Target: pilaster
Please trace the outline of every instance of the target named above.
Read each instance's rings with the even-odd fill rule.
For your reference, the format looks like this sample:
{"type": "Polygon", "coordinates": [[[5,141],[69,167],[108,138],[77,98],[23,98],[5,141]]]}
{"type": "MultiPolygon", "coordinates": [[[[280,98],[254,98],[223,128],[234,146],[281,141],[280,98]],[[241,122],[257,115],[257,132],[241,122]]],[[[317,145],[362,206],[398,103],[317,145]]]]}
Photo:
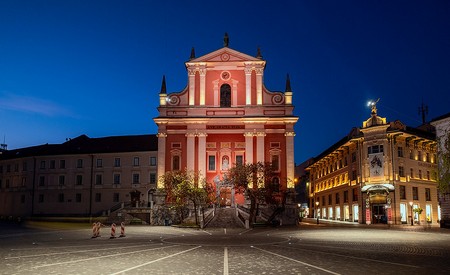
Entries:
{"type": "Polygon", "coordinates": [[[295,132],[291,131],[285,133],[286,141],[286,164],[287,188],[294,188],[294,180],[295,176],[294,171],[295,173],[294,152],[294,142],[295,132]]]}
{"type": "Polygon", "coordinates": [[[165,170],[165,165],[166,157],[165,159],[166,153],[165,155],[166,149],[166,140],[167,134],[162,132],[161,132],[157,134],[158,140],[158,145],[157,162],[158,160],[157,175],[158,180],[157,183],[157,188],[164,188],[164,183],[160,179],[163,174],[164,176],[165,170]]]}

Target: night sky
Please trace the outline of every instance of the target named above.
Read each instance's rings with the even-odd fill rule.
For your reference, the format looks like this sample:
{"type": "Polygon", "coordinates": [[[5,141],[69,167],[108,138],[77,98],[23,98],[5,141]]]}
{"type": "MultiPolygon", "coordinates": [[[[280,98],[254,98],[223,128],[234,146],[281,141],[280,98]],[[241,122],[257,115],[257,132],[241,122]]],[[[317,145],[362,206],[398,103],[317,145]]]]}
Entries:
{"type": "Polygon", "coordinates": [[[260,1],[91,1],[85,0],[44,1],[0,0],[0,138],[12,149],[48,143],[60,143],[83,134],[93,137],[117,135],[154,134],[158,130],[152,119],[157,116],[158,95],[161,85],[162,76],[166,75],[168,92],[178,92],[187,85],[187,73],[184,66],[193,46],[198,57],[223,47],[223,36],[226,31],[230,37],[230,48],[255,56],[259,47],[267,63],[264,78],[265,87],[273,91],[284,91],[286,74],[290,75],[296,115],[300,117],[296,127],[295,160],[297,164],[317,155],[349,133],[352,127],[358,127],[371,115],[366,101],[379,98],[378,113],[389,121],[397,120],[414,127],[422,123],[417,109],[423,103],[429,107],[428,120],[450,112],[450,1],[260,1]]]}

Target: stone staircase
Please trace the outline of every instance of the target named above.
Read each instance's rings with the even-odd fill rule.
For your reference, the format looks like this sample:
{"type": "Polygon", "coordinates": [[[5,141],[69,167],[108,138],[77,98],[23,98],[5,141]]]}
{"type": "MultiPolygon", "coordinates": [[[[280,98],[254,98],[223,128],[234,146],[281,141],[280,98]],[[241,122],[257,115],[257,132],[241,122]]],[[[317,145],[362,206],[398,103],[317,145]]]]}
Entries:
{"type": "Polygon", "coordinates": [[[208,229],[209,228],[243,228],[244,226],[238,219],[238,217],[236,217],[236,209],[234,208],[216,208],[216,213],[214,217],[211,222],[207,224],[208,229]]]}

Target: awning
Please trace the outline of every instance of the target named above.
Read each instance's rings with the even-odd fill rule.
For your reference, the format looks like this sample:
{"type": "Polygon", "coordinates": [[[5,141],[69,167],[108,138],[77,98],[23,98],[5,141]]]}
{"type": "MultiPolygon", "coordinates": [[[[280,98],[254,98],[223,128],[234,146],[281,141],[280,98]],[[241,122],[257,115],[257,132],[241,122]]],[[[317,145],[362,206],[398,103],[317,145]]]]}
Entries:
{"type": "Polygon", "coordinates": [[[363,186],[361,190],[362,192],[379,191],[384,191],[388,192],[390,191],[394,191],[395,189],[393,185],[388,183],[384,183],[386,184],[370,184],[363,186]]]}

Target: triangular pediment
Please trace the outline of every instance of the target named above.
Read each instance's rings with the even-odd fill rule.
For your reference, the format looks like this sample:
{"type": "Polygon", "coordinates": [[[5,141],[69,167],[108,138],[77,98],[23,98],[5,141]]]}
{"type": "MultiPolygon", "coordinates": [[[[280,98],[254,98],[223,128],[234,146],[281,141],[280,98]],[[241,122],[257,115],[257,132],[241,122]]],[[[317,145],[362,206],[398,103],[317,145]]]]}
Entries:
{"type": "Polygon", "coordinates": [[[238,62],[253,61],[257,61],[261,62],[262,60],[258,58],[251,56],[235,50],[228,47],[224,47],[222,48],[217,50],[197,58],[195,58],[187,62],[188,63],[207,62],[238,62]]]}

